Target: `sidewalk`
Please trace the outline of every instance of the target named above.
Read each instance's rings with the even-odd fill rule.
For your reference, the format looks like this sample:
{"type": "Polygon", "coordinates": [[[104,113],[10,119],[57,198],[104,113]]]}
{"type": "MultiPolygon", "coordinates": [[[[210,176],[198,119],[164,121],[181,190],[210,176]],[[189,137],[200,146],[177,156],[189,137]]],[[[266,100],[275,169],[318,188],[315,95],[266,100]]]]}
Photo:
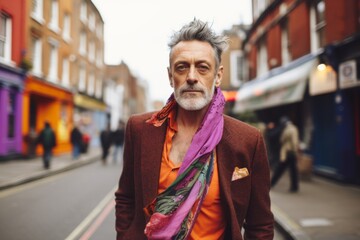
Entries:
{"type": "Polygon", "coordinates": [[[32,159],[21,159],[9,160],[4,162],[0,162],[0,190],[2,190],[38,179],[53,175],[58,173],[82,166],[93,162],[100,159],[101,153],[100,148],[89,148],[89,152],[82,154],[80,158],[73,161],[70,153],[52,157],[51,162],[50,169],[44,169],[42,159],[43,158],[39,157],[32,159]]]}
{"type": "Polygon", "coordinates": [[[296,193],[290,193],[287,191],[289,187],[289,176],[284,174],[276,186],[271,190],[272,208],[277,225],[285,231],[289,235],[289,239],[297,239],[306,240],[310,239],[317,240],[351,240],[360,239],[360,187],[346,185],[322,178],[314,176],[309,180],[304,180],[300,181],[300,190],[296,193]]]}
{"type": "MultiPolygon", "coordinates": [[[[302,180],[300,183],[300,189],[298,193],[288,193],[288,186],[289,176],[285,174],[271,191],[272,207],[277,226],[281,229],[288,235],[288,239],[303,240],[351,240],[360,239],[360,187],[349,186],[327,180],[314,176],[309,180],[302,180]]],[[[48,170],[43,169],[41,157],[29,160],[11,160],[4,162],[0,162],[0,191],[12,187],[31,181],[52,175],[91,163],[100,159],[101,149],[94,148],[90,148],[88,154],[82,154],[81,159],[76,160],[72,160],[70,154],[52,157],[51,168],[48,170]]]]}

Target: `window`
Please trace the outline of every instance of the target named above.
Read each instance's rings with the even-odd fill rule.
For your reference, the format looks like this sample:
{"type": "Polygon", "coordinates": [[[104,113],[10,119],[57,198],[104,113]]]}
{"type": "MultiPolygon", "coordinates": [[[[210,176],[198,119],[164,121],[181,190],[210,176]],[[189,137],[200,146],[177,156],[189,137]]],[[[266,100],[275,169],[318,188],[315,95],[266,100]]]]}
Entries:
{"type": "Polygon", "coordinates": [[[88,57],[90,62],[94,62],[95,60],[95,45],[94,41],[91,41],[89,45],[89,53],[88,57]]]}
{"type": "Polygon", "coordinates": [[[241,68],[242,60],[241,51],[237,50],[235,51],[231,51],[230,56],[230,83],[232,87],[239,87],[242,79],[241,72],[241,68]]]}
{"type": "Polygon", "coordinates": [[[32,63],[33,67],[32,70],[33,74],[41,76],[42,74],[42,44],[41,39],[33,37],[32,40],[32,63]]]}
{"type": "Polygon", "coordinates": [[[62,85],[67,86],[65,87],[69,86],[70,82],[70,63],[68,58],[64,58],[63,60],[62,69],[62,82],[61,80],[62,85]]]}
{"type": "Polygon", "coordinates": [[[86,53],[86,35],[85,31],[82,31],[80,37],[80,44],[79,51],[81,55],[85,55],[86,53]]]}
{"type": "Polygon", "coordinates": [[[95,18],[95,14],[92,12],[89,17],[89,25],[88,25],[90,30],[93,31],[95,30],[95,23],[96,19],[95,18]]]}
{"type": "Polygon", "coordinates": [[[49,61],[50,59],[49,66],[49,73],[48,75],[49,81],[53,82],[57,82],[58,78],[58,43],[54,40],[50,40],[50,56],[49,61]]]}
{"type": "Polygon", "coordinates": [[[326,24],[325,17],[325,1],[321,0],[317,0],[311,8],[310,13],[311,43],[311,48],[312,52],[315,52],[320,48],[324,47],[326,43],[325,40],[325,28],[326,24]]]}
{"type": "Polygon", "coordinates": [[[31,14],[32,18],[39,22],[39,23],[43,23],[44,22],[43,15],[43,0],[32,0],[32,10],[31,14]]]}
{"type": "Polygon", "coordinates": [[[102,96],[102,81],[101,77],[98,77],[96,83],[96,90],[95,94],[97,98],[101,98],[102,96]]]}
{"type": "Polygon", "coordinates": [[[66,40],[70,40],[71,36],[70,37],[71,25],[71,21],[70,16],[67,12],[64,16],[63,25],[63,38],[66,40]]]}
{"type": "Polygon", "coordinates": [[[89,96],[94,95],[95,85],[95,80],[94,73],[90,73],[88,81],[88,86],[87,90],[89,96]]]}
{"type": "Polygon", "coordinates": [[[101,23],[99,22],[97,25],[96,29],[97,35],[98,38],[101,39],[103,35],[103,27],[101,23]]]}
{"type": "Polygon", "coordinates": [[[265,39],[261,39],[258,45],[257,62],[257,76],[260,76],[268,72],[267,55],[267,51],[265,41],[265,39]]]}
{"type": "Polygon", "coordinates": [[[275,1],[273,0],[253,0],[253,10],[254,18],[258,18],[267,7],[273,2],[275,1]]]}
{"type": "Polygon", "coordinates": [[[84,65],[82,65],[80,66],[79,75],[78,90],[81,91],[85,91],[86,85],[86,70],[84,65]]]}
{"type": "Polygon", "coordinates": [[[0,60],[2,60],[6,62],[11,62],[11,56],[12,30],[12,23],[11,18],[10,18],[6,15],[0,12],[0,60]]]}
{"type": "Polygon", "coordinates": [[[80,13],[80,18],[82,22],[86,23],[87,19],[87,4],[85,0],[84,0],[81,2],[80,13]]]}
{"type": "Polygon", "coordinates": [[[96,64],[98,67],[102,67],[103,59],[102,52],[101,48],[98,48],[96,60],[96,64]]]}
{"type": "Polygon", "coordinates": [[[281,49],[282,65],[286,65],[286,64],[290,63],[291,59],[290,47],[289,34],[288,26],[288,22],[289,21],[285,20],[281,23],[281,49]]]}
{"type": "Polygon", "coordinates": [[[58,0],[51,0],[51,4],[50,19],[49,27],[53,30],[57,32],[59,27],[59,15],[58,0]]]}

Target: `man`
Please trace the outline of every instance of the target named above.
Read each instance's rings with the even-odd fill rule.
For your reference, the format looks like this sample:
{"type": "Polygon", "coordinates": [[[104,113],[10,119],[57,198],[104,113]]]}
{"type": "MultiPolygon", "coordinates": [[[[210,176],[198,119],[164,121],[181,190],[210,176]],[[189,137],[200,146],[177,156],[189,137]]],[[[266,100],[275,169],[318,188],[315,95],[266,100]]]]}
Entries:
{"type": "Polygon", "coordinates": [[[290,185],[289,192],[297,192],[299,188],[298,177],[297,159],[299,147],[299,136],[297,128],[286,115],[280,118],[280,125],[282,125],[282,130],[280,138],[280,160],[274,171],[271,181],[271,186],[274,187],[283,174],[287,167],[289,167],[290,173],[290,185]]]}
{"type": "Polygon", "coordinates": [[[81,148],[83,143],[82,138],[83,140],[83,136],[81,132],[78,127],[79,126],[74,126],[74,128],[72,129],[70,137],[72,146],[72,156],[74,160],[78,159],[80,155],[81,151],[81,148]]]}
{"type": "Polygon", "coordinates": [[[112,142],[112,138],[111,134],[110,125],[108,124],[106,128],[102,131],[101,131],[100,135],[100,139],[102,150],[102,160],[103,164],[106,164],[106,162],[112,142]]]}
{"type": "Polygon", "coordinates": [[[43,129],[40,133],[37,142],[41,144],[43,147],[43,165],[45,169],[49,169],[50,167],[50,163],[52,154],[52,150],[56,145],[56,140],[54,132],[51,127],[49,122],[45,122],[44,128],[43,129]]]}
{"type": "Polygon", "coordinates": [[[123,153],[124,133],[125,129],[124,130],[125,124],[122,120],[120,120],[118,126],[118,127],[113,133],[113,139],[114,147],[113,158],[113,162],[116,163],[118,158],[118,156],[123,154],[123,153]]]}
{"type": "Polygon", "coordinates": [[[264,142],[259,131],[242,122],[223,115],[225,100],[219,88],[223,73],[223,68],[220,64],[222,51],[227,47],[227,38],[215,34],[206,23],[194,20],[173,35],[169,44],[170,49],[168,73],[170,84],[174,90],[165,107],[157,113],[132,116],[128,121],[125,134],[124,167],[119,183],[119,187],[115,194],[116,200],[116,223],[117,239],[242,239],[242,226],[246,239],[273,239],[273,216],[270,210],[270,177],[264,142]]]}

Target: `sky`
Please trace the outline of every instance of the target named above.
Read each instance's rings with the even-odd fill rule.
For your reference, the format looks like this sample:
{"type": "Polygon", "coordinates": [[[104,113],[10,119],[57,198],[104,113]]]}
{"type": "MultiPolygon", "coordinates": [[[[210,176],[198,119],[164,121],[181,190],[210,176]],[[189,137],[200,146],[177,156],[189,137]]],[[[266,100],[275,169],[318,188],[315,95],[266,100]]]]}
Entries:
{"type": "Polygon", "coordinates": [[[232,25],[251,22],[251,0],[183,0],[179,1],[165,0],[92,0],[99,11],[104,21],[105,64],[119,64],[122,60],[126,63],[135,77],[147,84],[151,100],[160,100],[165,102],[172,92],[167,75],[168,59],[169,49],[167,44],[171,35],[183,26],[195,18],[211,23],[215,32],[220,33],[224,30],[231,29],[232,25]]]}

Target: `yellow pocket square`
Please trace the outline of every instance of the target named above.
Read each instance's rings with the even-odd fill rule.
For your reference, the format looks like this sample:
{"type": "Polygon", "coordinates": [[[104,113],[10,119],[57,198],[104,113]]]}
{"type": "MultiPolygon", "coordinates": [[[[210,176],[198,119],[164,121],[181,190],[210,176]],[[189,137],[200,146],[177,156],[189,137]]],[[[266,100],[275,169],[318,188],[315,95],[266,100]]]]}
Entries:
{"type": "Polygon", "coordinates": [[[234,181],[245,177],[249,175],[248,169],[246,168],[241,168],[235,167],[234,171],[233,172],[231,181],[234,181]]]}

